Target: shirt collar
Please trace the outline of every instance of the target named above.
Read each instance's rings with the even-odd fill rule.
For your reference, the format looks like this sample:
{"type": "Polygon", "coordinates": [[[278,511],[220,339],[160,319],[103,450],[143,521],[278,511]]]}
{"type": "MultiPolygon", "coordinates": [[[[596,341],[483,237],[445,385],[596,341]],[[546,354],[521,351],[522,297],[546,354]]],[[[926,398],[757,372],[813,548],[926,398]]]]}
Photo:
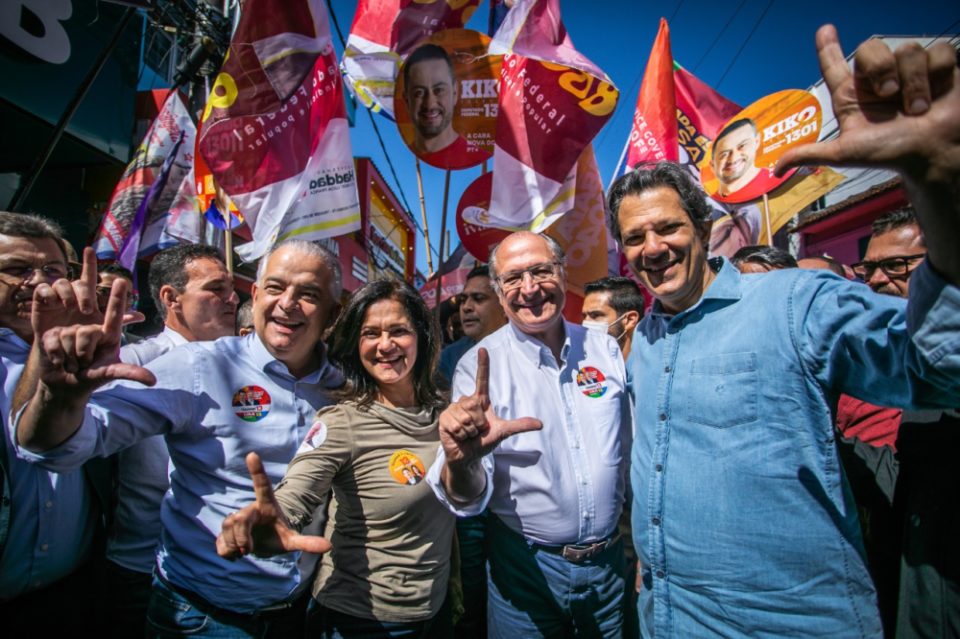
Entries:
{"type": "Polygon", "coordinates": [[[171,342],[175,346],[179,346],[188,343],[188,339],[174,329],[169,326],[165,325],[164,329],[162,332],[171,342]]]}
{"type": "MultiPolygon", "coordinates": [[[[554,361],[553,355],[550,349],[540,340],[519,330],[512,322],[508,322],[508,328],[522,356],[532,364],[539,367],[554,361]]],[[[570,330],[565,319],[562,319],[564,330],[564,340],[561,350],[561,361],[556,363],[558,367],[563,365],[567,358],[570,346],[570,330]]]]}
{"type": "MultiPolygon", "coordinates": [[[[246,336],[238,339],[245,340],[251,354],[251,359],[255,367],[267,373],[279,374],[288,377],[293,378],[286,365],[271,355],[257,334],[254,332],[246,336]]],[[[324,386],[332,388],[342,384],[342,380],[337,369],[330,364],[326,354],[326,350],[322,342],[315,346],[319,354],[321,362],[318,368],[296,381],[306,383],[316,383],[324,380],[324,386]]]]}
{"type": "MultiPolygon", "coordinates": [[[[713,270],[716,276],[702,296],[695,305],[679,314],[689,313],[709,300],[737,300],[742,297],[741,280],[741,272],[724,257],[715,257],[708,260],[709,267],[713,270]]],[[[664,310],[659,300],[655,300],[651,310],[651,315],[658,315],[668,318],[673,316],[664,310]]]]}

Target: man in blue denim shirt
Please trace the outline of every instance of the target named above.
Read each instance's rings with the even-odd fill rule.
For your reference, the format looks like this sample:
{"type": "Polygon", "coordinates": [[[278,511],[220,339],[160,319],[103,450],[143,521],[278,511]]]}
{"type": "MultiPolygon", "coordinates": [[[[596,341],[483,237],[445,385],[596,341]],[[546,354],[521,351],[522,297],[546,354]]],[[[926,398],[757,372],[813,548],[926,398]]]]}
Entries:
{"type": "Polygon", "coordinates": [[[905,46],[893,53],[877,40],[860,47],[852,76],[832,27],[823,27],[817,35],[818,54],[841,129],[838,139],[790,151],[779,168],[800,164],[852,164],[898,168],[929,239],[928,259],[913,275],[909,308],[902,300],[872,293],[868,288],[827,273],[792,269],[745,277],[723,259],[707,260],[710,208],[684,168],[666,163],[625,175],[609,194],[610,224],[632,267],[658,301],[638,328],[627,369],[635,401],[636,434],[632,456],[633,528],[643,573],[639,607],[644,636],[880,636],[875,591],[865,565],[856,511],[839,464],[833,429],[833,411],[841,391],[870,401],[911,406],[952,406],[960,386],[960,228],[960,126],[960,81],[953,47],[905,46]]]}

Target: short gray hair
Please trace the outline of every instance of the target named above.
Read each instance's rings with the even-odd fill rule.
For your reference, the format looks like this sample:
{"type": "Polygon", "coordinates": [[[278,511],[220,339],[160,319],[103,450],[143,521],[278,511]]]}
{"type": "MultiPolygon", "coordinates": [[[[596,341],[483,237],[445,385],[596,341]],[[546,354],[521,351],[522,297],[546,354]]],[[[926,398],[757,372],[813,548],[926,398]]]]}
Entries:
{"type": "Polygon", "coordinates": [[[495,245],[491,250],[488,262],[490,273],[490,281],[493,288],[499,297],[502,292],[499,285],[497,267],[497,253],[504,242],[513,237],[518,233],[528,234],[539,237],[544,240],[554,259],[560,266],[560,275],[564,282],[566,277],[565,270],[565,252],[561,245],[553,238],[543,233],[535,233],[528,231],[520,231],[513,233],[495,245]]]}
{"type": "Polygon", "coordinates": [[[342,290],[342,270],[338,258],[328,249],[316,242],[300,239],[287,239],[275,245],[260,259],[257,270],[256,284],[260,285],[266,272],[266,266],[271,256],[280,249],[292,249],[309,256],[317,258],[330,270],[333,275],[330,292],[335,302],[339,301],[342,290]]]}

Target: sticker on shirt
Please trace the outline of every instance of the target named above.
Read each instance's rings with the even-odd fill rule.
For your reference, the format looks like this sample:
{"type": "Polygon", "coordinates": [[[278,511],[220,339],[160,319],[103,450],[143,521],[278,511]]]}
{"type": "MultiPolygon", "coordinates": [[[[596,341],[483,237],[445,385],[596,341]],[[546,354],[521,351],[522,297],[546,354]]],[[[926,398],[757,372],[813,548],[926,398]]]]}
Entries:
{"type": "Polygon", "coordinates": [[[424,465],[417,455],[405,449],[394,452],[391,456],[389,462],[389,470],[394,480],[401,484],[408,485],[417,485],[422,481],[426,473],[424,465]]]}
{"type": "Polygon", "coordinates": [[[245,421],[251,422],[258,421],[266,417],[269,412],[271,405],[271,399],[269,394],[263,387],[255,386],[244,386],[233,395],[232,404],[235,410],[235,414],[245,421]]]}
{"type": "Polygon", "coordinates": [[[325,423],[321,420],[317,420],[312,425],[304,441],[300,446],[297,452],[300,453],[308,452],[318,448],[324,443],[327,437],[328,429],[325,423]]]}
{"type": "Polygon", "coordinates": [[[595,367],[588,366],[578,370],[577,375],[577,384],[583,394],[588,397],[595,398],[601,397],[607,392],[608,388],[604,374],[595,367]]]}

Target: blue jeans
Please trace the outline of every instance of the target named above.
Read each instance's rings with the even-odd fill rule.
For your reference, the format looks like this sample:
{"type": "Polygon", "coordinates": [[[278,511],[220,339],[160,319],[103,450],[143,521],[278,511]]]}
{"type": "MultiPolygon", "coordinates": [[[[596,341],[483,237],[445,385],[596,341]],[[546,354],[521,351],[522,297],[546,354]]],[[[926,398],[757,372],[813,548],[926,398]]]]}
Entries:
{"type": "Polygon", "coordinates": [[[463,593],[464,613],[456,625],[455,632],[457,639],[482,639],[486,637],[487,581],[486,559],[487,555],[486,532],[488,514],[486,511],[477,516],[457,519],[456,525],[460,554],[460,574],[463,593]]]}
{"type": "Polygon", "coordinates": [[[285,639],[303,636],[304,629],[306,598],[286,610],[257,614],[243,614],[225,610],[176,590],[155,577],[146,617],[146,636],[152,638],[162,638],[192,636],[220,639],[264,639],[276,637],[285,639]]]}
{"type": "Polygon", "coordinates": [[[620,638],[623,621],[624,563],[622,543],[618,541],[591,558],[579,563],[574,563],[532,544],[506,526],[491,514],[487,531],[489,548],[488,636],[492,639],[517,639],[521,637],[599,637],[620,638]]]}
{"type": "Polygon", "coordinates": [[[444,603],[439,612],[433,618],[414,622],[390,622],[356,617],[330,609],[321,605],[315,600],[311,599],[307,613],[306,636],[324,639],[446,639],[452,636],[452,627],[448,602],[444,603]]]}

